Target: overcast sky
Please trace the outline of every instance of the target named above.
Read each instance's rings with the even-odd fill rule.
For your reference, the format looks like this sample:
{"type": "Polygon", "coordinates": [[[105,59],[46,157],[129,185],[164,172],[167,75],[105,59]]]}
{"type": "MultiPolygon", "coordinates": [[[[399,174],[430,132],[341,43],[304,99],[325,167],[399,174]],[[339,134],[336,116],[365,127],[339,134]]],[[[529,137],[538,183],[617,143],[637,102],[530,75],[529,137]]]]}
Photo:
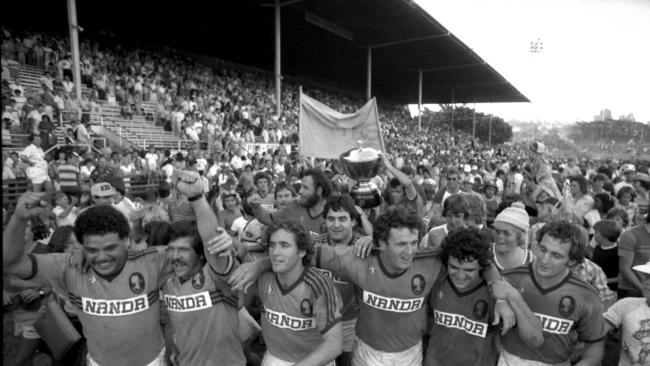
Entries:
{"type": "Polygon", "coordinates": [[[510,119],[570,122],[581,120],[589,121],[603,108],[611,109],[613,118],[633,113],[637,121],[650,122],[650,0],[415,0],[418,4],[492,66],[528,98],[532,103],[511,103],[477,104],[477,110],[510,119]],[[530,53],[530,42],[539,38],[544,46],[540,53],[530,53]]]}

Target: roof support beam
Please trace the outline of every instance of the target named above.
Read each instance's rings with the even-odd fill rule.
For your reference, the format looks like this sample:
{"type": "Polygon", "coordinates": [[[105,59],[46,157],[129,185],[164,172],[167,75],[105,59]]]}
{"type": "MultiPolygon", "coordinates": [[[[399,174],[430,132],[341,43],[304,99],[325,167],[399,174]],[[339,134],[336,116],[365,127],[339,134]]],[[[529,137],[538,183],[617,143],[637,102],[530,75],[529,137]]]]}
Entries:
{"type": "Polygon", "coordinates": [[[284,6],[290,5],[304,1],[305,0],[290,0],[285,2],[277,4],[278,3],[268,4],[260,4],[261,7],[274,7],[277,5],[281,7],[284,6]]]}
{"type": "Polygon", "coordinates": [[[426,36],[422,37],[418,37],[409,39],[390,42],[382,43],[380,44],[370,45],[371,48],[379,48],[391,46],[401,44],[427,40],[442,38],[451,37],[451,33],[447,31],[447,33],[439,35],[426,36]]]}
{"type": "Polygon", "coordinates": [[[482,62],[480,63],[476,63],[459,65],[449,66],[430,68],[426,69],[422,69],[423,72],[442,71],[445,70],[458,69],[472,67],[482,66],[487,64],[486,62],[482,62]]]}

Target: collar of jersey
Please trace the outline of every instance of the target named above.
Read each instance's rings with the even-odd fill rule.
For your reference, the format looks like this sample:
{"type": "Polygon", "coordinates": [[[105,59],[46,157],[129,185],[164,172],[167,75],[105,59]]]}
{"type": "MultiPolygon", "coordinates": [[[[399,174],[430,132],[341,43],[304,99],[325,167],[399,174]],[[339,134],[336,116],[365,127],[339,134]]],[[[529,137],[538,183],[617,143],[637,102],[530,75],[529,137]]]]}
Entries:
{"type": "Polygon", "coordinates": [[[388,272],[386,268],[385,268],[381,259],[380,253],[378,253],[377,256],[378,263],[381,270],[387,277],[392,278],[394,279],[399,277],[408,271],[408,268],[401,272],[393,274],[388,272]]]}
{"type": "Polygon", "coordinates": [[[307,267],[306,265],[302,273],[296,281],[291,285],[288,288],[284,289],[278,278],[277,274],[274,274],[274,279],[275,277],[276,284],[280,290],[282,295],[286,295],[292,291],[294,289],[301,283],[305,276],[308,269],[308,265],[307,267]]]}
{"type": "Polygon", "coordinates": [[[532,261],[529,265],[529,272],[531,279],[531,280],[536,288],[540,291],[540,293],[544,295],[553,291],[559,288],[564,285],[564,283],[568,281],[568,279],[572,276],[571,271],[569,271],[567,275],[557,284],[550,287],[546,289],[541,286],[538,282],[535,275],[533,266],[533,262],[532,261]]]}
{"type": "Polygon", "coordinates": [[[447,276],[447,280],[451,288],[455,294],[459,297],[463,297],[469,295],[473,293],[484,286],[486,286],[486,284],[484,280],[482,280],[476,285],[472,288],[468,290],[462,291],[456,288],[456,287],[451,280],[448,274],[447,276]]]}

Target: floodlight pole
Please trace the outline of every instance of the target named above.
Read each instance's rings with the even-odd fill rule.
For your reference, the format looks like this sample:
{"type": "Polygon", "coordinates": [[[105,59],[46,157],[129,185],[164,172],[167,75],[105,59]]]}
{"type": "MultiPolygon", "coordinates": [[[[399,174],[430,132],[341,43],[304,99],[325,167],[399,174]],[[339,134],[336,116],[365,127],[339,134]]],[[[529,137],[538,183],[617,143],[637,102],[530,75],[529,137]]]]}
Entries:
{"type": "Polygon", "coordinates": [[[368,46],[367,51],[367,79],[366,98],[368,102],[371,98],[372,76],[372,47],[368,46]]]}
{"type": "Polygon", "coordinates": [[[476,118],[476,103],[474,102],[473,118],[472,133],[472,139],[475,140],[475,136],[476,118]]]}
{"type": "Polygon", "coordinates": [[[67,3],[68,17],[70,36],[70,41],[72,58],[73,68],[73,80],[75,89],[75,93],[77,100],[81,100],[81,86],[80,63],[79,48],[78,29],[76,7],[76,0],[68,0],[67,3]]]}
{"type": "Polygon", "coordinates": [[[276,110],[279,119],[282,111],[281,98],[281,9],[280,0],[275,0],[275,88],[276,110]]]}
{"type": "Polygon", "coordinates": [[[454,119],[455,99],[455,87],[452,87],[452,93],[451,97],[452,101],[451,115],[450,124],[450,136],[453,140],[453,125],[454,119]]]}
{"type": "Polygon", "coordinates": [[[493,117],[491,114],[489,121],[489,142],[488,140],[490,147],[492,144],[492,123],[493,117]]]}
{"type": "Polygon", "coordinates": [[[418,131],[421,131],[421,124],[422,104],[422,90],[423,72],[421,68],[420,67],[418,74],[418,131]]]}

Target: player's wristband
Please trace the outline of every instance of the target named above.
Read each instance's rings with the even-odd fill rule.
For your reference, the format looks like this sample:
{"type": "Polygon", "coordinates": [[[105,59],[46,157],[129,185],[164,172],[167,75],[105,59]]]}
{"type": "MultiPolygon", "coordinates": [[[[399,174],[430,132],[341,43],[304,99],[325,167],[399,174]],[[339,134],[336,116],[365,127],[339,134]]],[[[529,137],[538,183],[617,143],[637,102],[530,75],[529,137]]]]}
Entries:
{"type": "Polygon", "coordinates": [[[191,197],[188,197],[188,201],[191,202],[197,201],[198,200],[202,198],[203,196],[202,192],[201,194],[191,197]]]}

